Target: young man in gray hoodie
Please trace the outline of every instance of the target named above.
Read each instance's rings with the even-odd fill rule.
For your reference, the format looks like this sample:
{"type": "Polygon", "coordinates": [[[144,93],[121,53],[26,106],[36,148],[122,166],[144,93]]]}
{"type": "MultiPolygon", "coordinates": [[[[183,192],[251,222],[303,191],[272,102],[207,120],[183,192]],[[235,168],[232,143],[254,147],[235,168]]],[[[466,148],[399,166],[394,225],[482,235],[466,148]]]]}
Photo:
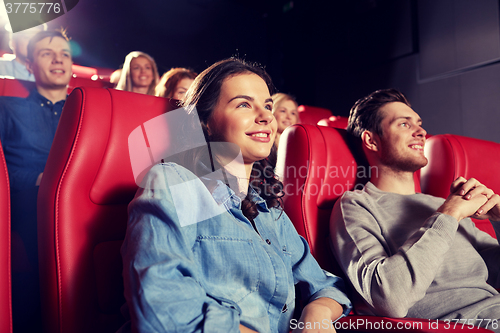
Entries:
{"type": "Polygon", "coordinates": [[[428,164],[423,152],[426,134],[419,115],[413,111],[407,99],[397,89],[378,90],[357,102],[351,110],[347,131],[363,150],[373,172],[364,189],[345,193],[335,206],[331,218],[332,247],[338,261],[357,293],[353,300],[357,313],[394,317],[411,317],[448,320],[461,319],[462,323],[496,329],[500,327],[500,295],[495,289],[500,287],[500,247],[497,240],[477,229],[469,217],[489,219],[498,235],[500,235],[500,197],[475,179],[458,178],[452,185],[450,194],[446,200],[428,195],[415,192],[413,173],[428,164]]]}

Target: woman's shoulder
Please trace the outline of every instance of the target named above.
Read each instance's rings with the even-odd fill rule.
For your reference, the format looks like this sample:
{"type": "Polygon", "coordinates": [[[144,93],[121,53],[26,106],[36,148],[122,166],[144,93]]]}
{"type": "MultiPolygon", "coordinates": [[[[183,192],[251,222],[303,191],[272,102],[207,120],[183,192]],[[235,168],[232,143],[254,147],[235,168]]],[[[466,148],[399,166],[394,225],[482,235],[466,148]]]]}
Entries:
{"type": "Polygon", "coordinates": [[[158,186],[170,186],[175,185],[189,181],[197,178],[191,171],[184,167],[176,163],[170,162],[165,163],[160,163],[153,166],[146,174],[141,182],[140,187],[143,188],[158,188],[158,186]]]}

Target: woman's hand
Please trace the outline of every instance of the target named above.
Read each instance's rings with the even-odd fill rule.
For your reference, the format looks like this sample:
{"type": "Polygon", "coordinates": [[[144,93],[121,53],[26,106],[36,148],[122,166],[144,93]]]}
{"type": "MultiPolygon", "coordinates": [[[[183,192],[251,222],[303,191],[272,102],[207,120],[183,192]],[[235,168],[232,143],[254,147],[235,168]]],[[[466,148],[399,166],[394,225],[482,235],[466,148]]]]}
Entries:
{"type": "Polygon", "coordinates": [[[301,316],[293,332],[294,333],[319,333],[336,332],[336,331],[332,322],[342,315],[343,309],[340,304],[332,299],[326,298],[319,298],[310,303],[304,308],[301,316]]]}

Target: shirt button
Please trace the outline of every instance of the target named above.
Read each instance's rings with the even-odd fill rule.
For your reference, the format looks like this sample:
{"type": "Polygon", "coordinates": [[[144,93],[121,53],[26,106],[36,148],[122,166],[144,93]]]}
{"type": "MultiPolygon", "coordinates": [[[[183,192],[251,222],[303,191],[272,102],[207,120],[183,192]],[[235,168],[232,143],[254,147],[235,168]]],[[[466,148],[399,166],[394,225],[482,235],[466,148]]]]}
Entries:
{"type": "Polygon", "coordinates": [[[286,313],[288,311],[287,304],[285,304],[282,309],[282,313],[286,313]]]}
{"type": "Polygon", "coordinates": [[[42,102],[41,104],[42,108],[44,105],[42,102]]]}
{"type": "Polygon", "coordinates": [[[57,112],[54,112],[55,115],[57,115],[57,112]]]}
{"type": "Polygon", "coordinates": [[[266,239],[266,243],[270,245],[271,245],[271,241],[268,239],[266,239]]]}

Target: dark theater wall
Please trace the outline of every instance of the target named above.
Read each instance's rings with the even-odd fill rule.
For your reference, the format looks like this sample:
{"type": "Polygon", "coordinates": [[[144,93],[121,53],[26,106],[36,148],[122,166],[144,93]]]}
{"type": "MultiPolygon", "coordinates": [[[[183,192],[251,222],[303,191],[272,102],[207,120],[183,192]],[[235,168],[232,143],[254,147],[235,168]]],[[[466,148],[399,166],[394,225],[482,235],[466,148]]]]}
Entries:
{"type": "Polygon", "coordinates": [[[358,1],[366,7],[352,10],[349,25],[351,49],[356,50],[356,44],[371,36],[371,42],[360,43],[366,47],[363,53],[355,52],[358,57],[350,57],[348,74],[341,81],[348,83],[339,95],[350,96],[336,102],[329,102],[334,114],[347,115],[347,109],[358,98],[376,89],[391,87],[399,88],[408,96],[415,110],[422,116],[426,130],[432,134],[451,133],[500,142],[500,43],[499,0],[395,0],[391,1],[358,1]],[[362,29],[356,28],[360,21],[352,18],[361,15],[386,26],[374,28],[375,23],[365,22],[362,29]],[[390,46],[384,52],[379,49],[388,39],[390,46]]]}

